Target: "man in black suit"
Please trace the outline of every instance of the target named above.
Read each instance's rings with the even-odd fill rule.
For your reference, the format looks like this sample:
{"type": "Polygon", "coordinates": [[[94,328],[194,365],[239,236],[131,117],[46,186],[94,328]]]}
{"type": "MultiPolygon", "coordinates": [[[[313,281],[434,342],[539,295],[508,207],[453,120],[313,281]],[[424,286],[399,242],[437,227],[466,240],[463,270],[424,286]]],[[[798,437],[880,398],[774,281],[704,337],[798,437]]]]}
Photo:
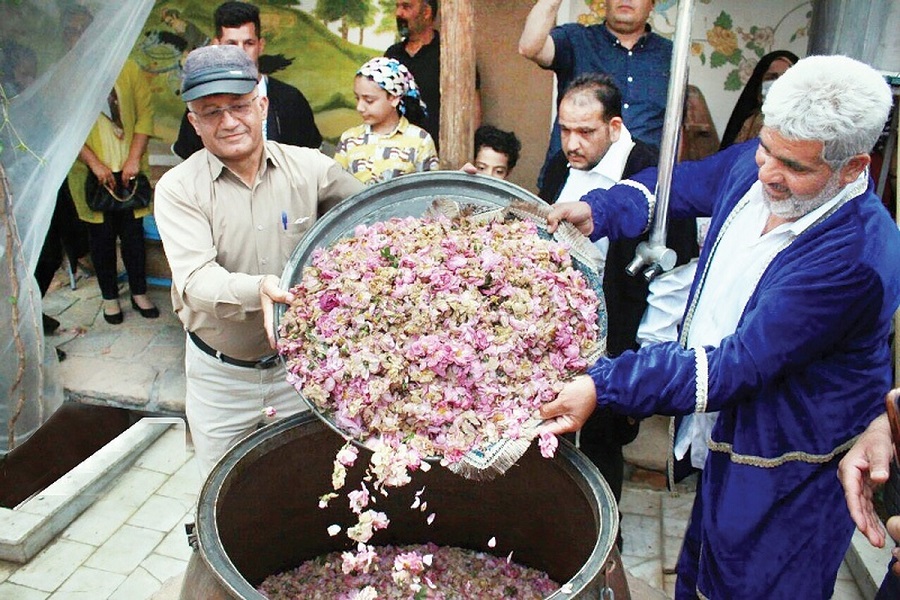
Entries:
{"type": "MultiPolygon", "coordinates": [[[[260,95],[268,97],[268,117],[264,126],[264,135],[266,139],[293,145],[318,148],[323,139],[315,123],[309,102],[298,89],[267,75],[261,75],[259,86],[260,95]]],[[[212,43],[218,45],[236,45],[246,52],[258,67],[259,59],[265,47],[265,39],[260,37],[260,15],[258,7],[244,2],[228,1],[219,6],[214,13],[216,36],[212,43]]],[[[173,147],[174,153],[185,159],[203,147],[202,141],[188,120],[186,112],[181,123],[178,137],[173,147]]]]}
{"type": "MultiPolygon", "coordinates": [[[[632,137],[622,120],[622,95],[609,75],[588,72],[574,79],[563,94],[558,111],[562,149],[549,161],[539,196],[549,203],[578,201],[588,191],[599,188],[605,189],[658,162],[658,153],[653,147],[632,137]]],[[[648,238],[648,233],[640,237],[610,242],[604,238],[596,243],[606,258],[603,285],[608,319],[607,352],[612,358],[628,350],[637,350],[636,333],[642,316],[647,306],[648,284],[642,276],[630,277],[624,270],[633,257],[638,243],[648,238]]],[[[621,495],[624,471],[623,447],[637,436],[639,424],[625,417],[597,409],[580,432],[580,448],[597,466],[609,484],[618,502],[621,495]]],[[[668,244],[677,252],[679,265],[697,255],[696,226],[693,219],[670,220],[668,244]]]]}

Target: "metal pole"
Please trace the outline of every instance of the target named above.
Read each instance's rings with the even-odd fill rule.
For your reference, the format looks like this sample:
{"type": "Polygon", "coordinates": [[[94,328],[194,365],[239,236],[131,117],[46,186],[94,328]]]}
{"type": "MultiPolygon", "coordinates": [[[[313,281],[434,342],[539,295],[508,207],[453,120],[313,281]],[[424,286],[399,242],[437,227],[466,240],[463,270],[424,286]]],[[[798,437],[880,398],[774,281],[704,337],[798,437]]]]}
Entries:
{"type": "Polygon", "coordinates": [[[649,242],[642,242],[637,248],[635,257],[627,268],[629,274],[634,275],[644,267],[643,276],[649,281],[658,275],[673,268],[677,259],[674,251],[666,247],[668,216],[668,207],[672,174],[677,154],[684,109],[684,101],[688,78],[688,62],[690,47],[693,0],[680,0],[677,16],[666,111],[660,150],[660,157],[656,190],[656,202],[649,242]]]}

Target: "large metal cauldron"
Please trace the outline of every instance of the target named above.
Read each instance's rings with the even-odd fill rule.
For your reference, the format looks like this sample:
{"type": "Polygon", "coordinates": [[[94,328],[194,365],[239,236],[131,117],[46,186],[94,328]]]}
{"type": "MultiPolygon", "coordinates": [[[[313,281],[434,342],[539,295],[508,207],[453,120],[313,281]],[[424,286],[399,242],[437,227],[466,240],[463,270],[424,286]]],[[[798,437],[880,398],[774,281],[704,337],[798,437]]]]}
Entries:
{"type": "MultiPolygon", "coordinates": [[[[376,533],[372,544],[409,544],[429,542],[491,552],[504,558],[511,550],[517,562],[546,571],[555,581],[571,583],[572,594],[554,593],[550,598],[599,598],[610,560],[609,581],[617,599],[629,598],[624,572],[614,545],[618,521],[614,496],[594,465],[563,439],[554,459],[543,459],[533,446],[506,474],[488,482],[472,482],[437,467],[426,473],[416,473],[411,484],[385,497],[378,495],[378,507],[392,519],[387,530],[376,533]],[[409,509],[414,492],[425,485],[429,511],[437,514],[432,526],[427,525],[424,513],[409,509]],[[487,548],[490,537],[496,537],[496,548],[487,548]]],[[[265,598],[254,589],[267,575],[289,569],[307,560],[332,551],[352,549],[354,545],[342,534],[330,538],[326,530],[331,523],[354,524],[345,498],[332,501],[329,509],[318,509],[318,497],[329,490],[333,459],[344,440],[312,415],[303,414],[275,423],[245,438],[224,456],[206,481],[200,495],[196,523],[199,545],[189,562],[181,594],[181,600],[213,600],[239,598],[265,598]]],[[[349,472],[346,490],[357,488],[369,453],[362,449],[357,465],[349,472]]]]}

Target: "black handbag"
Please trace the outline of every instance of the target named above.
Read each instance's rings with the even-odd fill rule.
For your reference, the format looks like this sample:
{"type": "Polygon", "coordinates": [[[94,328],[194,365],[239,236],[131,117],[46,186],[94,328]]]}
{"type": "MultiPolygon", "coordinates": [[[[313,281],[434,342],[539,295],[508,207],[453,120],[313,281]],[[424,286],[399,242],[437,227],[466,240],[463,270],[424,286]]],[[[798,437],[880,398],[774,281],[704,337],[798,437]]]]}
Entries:
{"type": "Polygon", "coordinates": [[[148,178],[144,175],[139,173],[129,185],[123,184],[121,171],[113,173],[115,180],[115,186],[101,185],[93,172],[89,171],[85,186],[85,192],[87,205],[92,211],[99,212],[132,210],[148,207],[152,199],[152,190],[148,178]]]}

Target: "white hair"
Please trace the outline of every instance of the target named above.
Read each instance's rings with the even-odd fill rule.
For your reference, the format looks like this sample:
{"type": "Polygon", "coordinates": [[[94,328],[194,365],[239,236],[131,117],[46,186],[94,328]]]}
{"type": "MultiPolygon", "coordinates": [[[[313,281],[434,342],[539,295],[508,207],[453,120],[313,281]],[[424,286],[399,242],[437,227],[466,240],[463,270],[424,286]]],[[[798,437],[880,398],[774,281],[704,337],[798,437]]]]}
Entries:
{"type": "Polygon", "coordinates": [[[765,126],[773,128],[788,139],[820,141],[824,143],[822,157],[833,169],[853,156],[871,151],[883,130],[892,104],[891,91],[883,76],[870,66],[845,56],[812,56],[800,60],[775,81],[766,96],[762,108],[765,126]]]}

